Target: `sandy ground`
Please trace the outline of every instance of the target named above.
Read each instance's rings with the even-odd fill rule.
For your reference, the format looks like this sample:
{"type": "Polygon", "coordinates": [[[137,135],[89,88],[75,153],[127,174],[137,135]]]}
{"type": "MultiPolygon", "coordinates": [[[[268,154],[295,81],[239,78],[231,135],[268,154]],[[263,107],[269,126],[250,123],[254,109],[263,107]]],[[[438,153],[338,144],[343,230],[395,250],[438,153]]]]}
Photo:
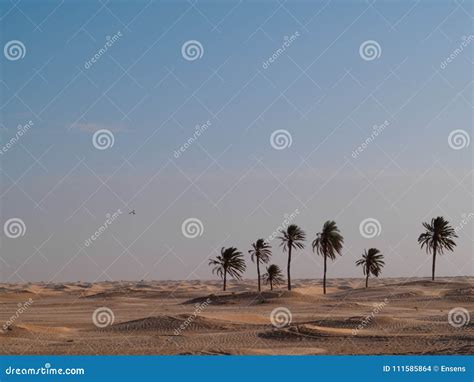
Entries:
{"type": "Polygon", "coordinates": [[[45,284],[0,284],[0,354],[295,354],[474,354],[474,277],[440,278],[434,282],[424,279],[396,279],[370,280],[369,290],[364,288],[364,279],[329,279],[327,296],[322,295],[321,280],[295,280],[292,292],[287,292],[282,286],[273,292],[256,293],[256,280],[229,283],[228,292],[221,292],[221,283],[217,281],[160,281],[45,284]],[[454,309],[451,319],[453,325],[448,322],[449,312],[454,309]],[[466,321],[466,311],[472,316],[466,321]]]}

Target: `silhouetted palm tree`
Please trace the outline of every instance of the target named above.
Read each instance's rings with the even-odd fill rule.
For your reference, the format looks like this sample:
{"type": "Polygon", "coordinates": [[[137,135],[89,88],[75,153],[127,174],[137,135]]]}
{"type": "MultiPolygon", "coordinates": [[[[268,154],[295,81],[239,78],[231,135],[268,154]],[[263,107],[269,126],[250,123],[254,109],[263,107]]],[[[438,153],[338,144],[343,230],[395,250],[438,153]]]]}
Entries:
{"type": "Polygon", "coordinates": [[[322,232],[317,233],[316,239],[312,243],[313,252],[316,250],[318,254],[324,256],[324,266],[323,287],[323,291],[326,295],[326,283],[327,261],[328,256],[333,261],[336,257],[336,253],[341,255],[341,252],[344,240],[335,222],[333,221],[326,221],[323,226],[322,232]]]}
{"type": "Polygon", "coordinates": [[[284,280],[282,272],[279,266],[274,264],[273,264],[268,267],[267,268],[267,273],[263,275],[264,280],[266,284],[270,284],[270,287],[272,291],[273,289],[273,285],[278,285],[284,282],[284,280]]]}
{"type": "Polygon", "coordinates": [[[291,276],[290,274],[292,249],[295,248],[303,249],[305,244],[301,243],[305,240],[305,232],[300,228],[296,225],[292,224],[287,227],[286,231],[282,230],[281,232],[282,236],[277,237],[281,240],[281,245],[285,253],[288,249],[287,281],[288,283],[288,290],[291,290],[291,276]]]}
{"type": "Polygon", "coordinates": [[[258,283],[258,291],[261,292],[261,280],[259,264],[262,263],[268,263],[270,259],[271,255],[271,246],[263,239],[259,239],[254,243],[252,245],[252,249],[248,251],[251,256],[252,262],[256,263],[257,267],[258,283]]]}
{"type": "Polygon", "coordinates": [[[422,249],[425,245],[427,253],[433,252],[432,273],[432,280],[435,280],[435,265],[437,253],[443,254],[444,250],[453,251],[456,244],[453,239],[458,237],[455,232],[455,231],[443,217],[439,216],[431,220],[431,223],[424,222],[423,225],[427,232],[421,234],[418,239],[418,243],[420,244],[422,249]]]}
{"type": "Polygon", "coordinates": [[[215,266],[212,270],[213,275],[215,273],[223,279],[223,289],[225,292],[226,288],[227,274],[228,274],[235,279],[240,280],[242,277],[242,273],[245,271],[246,267],[244,259],[242,253],[237,250],[236,248],[232,247],[226,248],[224,246],[221,250],[221,255],[219,255],[214,259],[209,261],[209,265],[215,266]]]}
{"type": "Polygon", "coordinates": [[[384,257],[377,248],[370,248],[369,251],[365,250],[362,258],[355,262],[357,266],[363,266],[363,272],[366,276],[366,280],[365,287],[368,288],[368,283],[369,275],[371,274],[377,278],[380,274],[382,268],[385,264],[383,260],[384,257]]]}

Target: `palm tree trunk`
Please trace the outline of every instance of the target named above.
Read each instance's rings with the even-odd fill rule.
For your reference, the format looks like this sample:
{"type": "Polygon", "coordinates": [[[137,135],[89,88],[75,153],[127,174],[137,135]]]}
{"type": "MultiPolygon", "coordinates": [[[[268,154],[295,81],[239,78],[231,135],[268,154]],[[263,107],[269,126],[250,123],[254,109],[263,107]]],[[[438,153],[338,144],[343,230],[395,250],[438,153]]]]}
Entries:
{"type": "Polygon", "coordinates": [[[369,267],[367,263],[366,265],[366,280],[365,287],[368,288],[368,284],[369,272],[369,267]]]}
{"type": "Polygon", "coordinates": [[[327,263],[327,258],[325,254],[324,257],[324,267],[323,284],[323,294],[326,294],[326,279],[327,263]]]}
{"type": "Polygon", "coordinates": [[[223,286],[223,291],[226,291],[226,270],[224,270],[223,286]]]}
{"type": "Polygon", "coordinates": [[[291,262],[291,256],[292,244],[290,241],[288,244],[288,259],[287,272],[288,290],[291,291],[291,278],[290,274],[291,262]]]}
{"type": "Polygon", "coordinates": [[[435,269],[436,255],[437,249],[435,244],[433,250],[433,255],[432,272],[432,281],[436,280],[435,279],[435,269]]]}
{"type": "Polygon", "coordinates": [[[273,289],[272,280],[270,278],[270,282],[271,292],[273,289]]]}
{"type": "Polygon", "coordinates": [[[261,282],[260,277],[259,262],[259,258],[257,257],[257,267],[258,283],[258,292],[262,291],[261,290],[261,282]]]}

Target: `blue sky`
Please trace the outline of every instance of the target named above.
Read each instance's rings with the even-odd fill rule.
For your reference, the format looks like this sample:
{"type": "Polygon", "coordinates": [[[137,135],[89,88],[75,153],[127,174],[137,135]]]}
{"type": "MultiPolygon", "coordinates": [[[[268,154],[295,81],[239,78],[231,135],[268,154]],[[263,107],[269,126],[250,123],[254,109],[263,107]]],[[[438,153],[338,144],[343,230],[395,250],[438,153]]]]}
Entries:
{"type": "MultiPolygon", "coordinates": [[[[353,1],[277,2],[54,2],[4,1],[1,5],[1,43],[19,39],[27,49],[23,58],[13,61],[1,56],[1,117],[3,146],[16,134],[18,125],[33,121],[33,127],[2,155],[2,220],[19,217],[27,227],[25,235],[15,239],[2,236],[0,275],[3,281],[45,280],[161,279],[212,278],[206,261],[222,246],[236,246],[246,254],[252,241],[269,235],[295,209],[301,211],[295,222],[305,229],[311,241],[326,219],[336,219],[347,241],[343,256],[330,267],[329,277],[360,277],[354,263],[365,248],[376,246],[387,256],[384,276],[428,276],[430,257],[420,251],[415,240],[421,231],[421,222],[442,214],[456,226],[472,211],[472,145],[456,151],[447,143],[450,132],[459,129],[472,134],[472,5],[468,2],[353,1]],[[193,240],[182,236],[181,223],[192,216],[203,223],[204,233],[193,240]],[[89,248],[83,242],[118,208],[124,212],[89,248]],[[363,238],[358,227],[365,218],[375,218],[381,223],[381,234],[373,239],[363,238]],[[104,128],[114,135],[114,146],[98,151],[92,143],[93,133],[104,128]],[[292,146],[276,151],[269,142],[272,132],[284,128],[291,136],[292,146]],[[192,61],[184,59],[181,47],[192,39],[202,44],[202,57],[192,61]],[[365,41],[378,42],[378,58],[366,61],[358,51],[365,41]],[[172,155],[208,120],[211,125],[177,159],[172,155]],[[389,124],[356,159],[350,155],[386,120],[389,124]],[[120,36],[88,69],[86,63],[118,32],[120,36]],[[297,35],[266,69],[263,64],[282,47],[286,38],[297,35]],[[469,42],[444,69],[440,66],[462,43],[465,37],[469,42]],[[134,208],[138,215],[127,215],[134,208]]],[[[456,252],[440,259],[439,275],[472,274],[472,222],[462,228],[456,252]]],[[[310,240],[305,250],[295,258],[293,277],[320,278],[322,260],[310,252],[310,240]]],[[[274,263],[284,266],[286,257],[274,242],[274,263]]],[[[246,277],[256,277],[251,262],[246,277]]]]}

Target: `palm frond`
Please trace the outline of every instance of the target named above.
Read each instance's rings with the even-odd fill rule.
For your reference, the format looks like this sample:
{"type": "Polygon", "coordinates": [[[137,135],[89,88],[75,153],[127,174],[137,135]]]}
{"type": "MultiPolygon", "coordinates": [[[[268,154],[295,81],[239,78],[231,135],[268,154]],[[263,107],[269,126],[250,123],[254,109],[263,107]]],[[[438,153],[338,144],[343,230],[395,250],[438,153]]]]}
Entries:
{"type": "Polygon", "coordinates": [[[241,252],[239,252],[236,248],[232,247],[227,248],[223,247],[221,250],[221,255],[216,256],[216,258],[209,261],[209,266],[215,266],[212,270],[212,274],[216,274],[223,279],[225,273],[227,273],[232,277],[238,280],[240,280],[246,268],[245,261],[241,252]]]}
{"type": "Polygon", "coordinates": [[[266,284],[273,283],[273,285],[278,285],[284,282],[284,279],[283,274],[279,266],[274,264],[273,264],[268,267],[267,268],[267,272],[263,276],[264,281],[266,284]]]}
{"type": "Polygon", "coordinates": [[[443,218],[445,217],[438,216],[440,217],[433,218],[430,223],[424,221],[422,224],[426,231],[417,238],[422,250],[424,247],[427,253],[433,253],[435,248],[439,254],[443,254],[446,251],[453,251],[456,245],[454,239],[458,237],[454,229],[450,225],[448,221],[443,218]]]}
{"type": "Polygon", "coordinates": [[[369,251],[365,250],[362,258],[356,261],[356,266],[362,266],[363,272],[364,275],[371,274],[377,278],[381,273],[382,269],[385,264],[383,259],[384,257],[377,248],[370,248],[369,251]]]}
{"type": "Polygon", "coordinates": [[[335,222],[336,221],[326,221],[321,232],[317,233],[316,239],[312,243],[312,248],[314,253],[315,251],[319,255],[326,256],[332,260],[336,259],[336,254],[341,255],[344,239],[339,230],[335,222]]]}
{"type": "Polygon", "coordinates": [[[271,255],[271,246],[263,239],[259,239],[254,243],[252,245],[252,249],[247,252],[251,255],[251,258],[252,262],[267,263],[269,262],[271,255]]]}
{"type": "Polygon", "coordinates": [[[289,247],[293,248],[304,249],[304,243],[303,243],[306,239],[306,234],[301,228],[293,224],[288,226],[286,230],[281,230],[281,236],[277,237],[281,241],[280,246],[282,246],[285,253],[289,247]]]}

